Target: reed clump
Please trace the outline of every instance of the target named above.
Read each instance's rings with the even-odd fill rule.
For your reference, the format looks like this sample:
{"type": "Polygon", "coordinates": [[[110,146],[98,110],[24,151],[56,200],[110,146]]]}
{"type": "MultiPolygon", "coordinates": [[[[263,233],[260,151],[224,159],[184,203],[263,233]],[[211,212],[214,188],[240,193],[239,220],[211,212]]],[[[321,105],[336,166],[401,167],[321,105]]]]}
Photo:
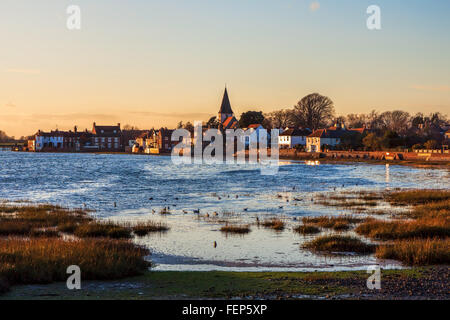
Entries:
{"type": "Polygon", "coordinates": [[[146,221],[147,222],[142,222],[137,224],[133,226],[131,226],[131,228],[136,235],[142,237],[154,232],[165,232],[169,230],[168,226],[165,224],[160,222],[146,221]]]}
{"type": "Polygon", "coordinates": [[[387,195],[387,199],[391,204],[396,205],[413,205],[428,204],[428,203],[441,201],[450,200],[450,191],[446,190],[408,190],[402,191],[393,192],[387,195]]]}
{"type": "Polygon", "coordinates": [[[320,233],[320,229],[318,227],[311,225],[302,225],[298,226],[293,229],[295,233],[296,232],[304,235],[307,234],[315,234],[320,233]]]}
{"type": "Polygon", "coordinates": [[[228,225],[228,224],[222,227],[221,227],[220,231],[226,233],[242,234],[246,234],[250,232],[251,230],[249,226],[250,225],[228,225]]]}
{"type": "Polygon", "coordinates": [[[393,259],[401,261],[406,264],[411,266],[416,265],[450,264],[450,239],[414,239],[410,240],[397,241],[392,244],[379,246],[376,251],[376,257],[383,259],[393,259]]]}
{"type": "Polygon", "coordinates": [[[116,239],[127,238],[132,238],[131,232],[133,231],[128,227],[119,225],[111,222],[91,222],[89,223],[81,224],[74,230],[74,235],[80,238],[95,238],[102,237],[116,239]]]}
{"type": "Polygon", "coordinates": [[[149,254],[148,250],[134,244],[128,239],[131,235],[131,228],[115,224],[111,222],[99,222],[88,216],[87,212],[79,209],[73,210],[51,205],[36,205],[12,206],[4,202],[0,206],[0,242],[0,293],[7,291],[10,285],[21,284],[47,283],[55,281],[62,281],[67,279],[66,271],[68,266],[77,265],[81,268],[84,280],[104,280],[117,279],[141,274],[151,265],[146,261],[143,257],[149,254]],[[79,237],[69,241],[60,237],[61,233],[73,234],[79,237]]]}
{"type": "Polygon", "coordinates": [[[334,229],[338,231],[347,230],[351,227],[349,226],[363,221],[364,219],[356,217],[349,215],[333,217],[326,216],[312,217],[304,217],[301,221],[305,224],[313,225],[319,227],[329,229],[334,229]]]}
{"type": "Polygon", "coordinates": [[[141,274],[149,267],[149,263],[144,260],[143,256],[148,255],[149,251],[126,240],[117,240],[97,239],[66,241],[57,238],[23,239],[12,238],[0,241],[0,278],[6,279],[9,284],[49,283],[55,281],[63,281],[67,279],[67,267],[71,265],[78,265],[82,271],[84,280],[99,280],[114,279],[141,274]]]}
{"type": "Polygon", "coordinates": [[[304,246],[304,247],[315,251],[331,253],[336,252],[353,252],[363,254],[369,254],[375,252],[375,246],[364,242],[357,238],[348,236],[330,235],[325,235],[308,242],[304,246]]]}
{"type": "Polygon", "coordinates": [[[282,220],[278,219],[271,219],[269,220],[264,220],[264,221],[260,223],[263,227],[272,229],[277,231],[281,231],[284,230],[285,226],[285,224],[282,220]]]}
{"type": "Polygon", "coordinates": [[[398,220],[392,221],[388,221],[373,219],[367,221],[359,225],[355,230],[359,234],[378,240],[395,240],[421,238],[432,238],[436,237],[443,238],[450,236],[450,224],[448,218],[429,218],[427,219],[422,219],[410,221],[404,221],[398,220]]]}
{"type": "MultiPolygon", "coordinates": [[[[41,230],[45,230],[53,228],[58,228],[61,226],[70,224],[75,225],[88,223],[92,221],[92,218],[88,216],[86,212],[78,209],[72,210],[53,205],[24,205],[20,206],[3,203],[0,207],[0,236],[26,236],[30,237],[37,236],[42,236],[41,230]]],[[[49,236],[52,233],[47,232],[49,236]]]]}

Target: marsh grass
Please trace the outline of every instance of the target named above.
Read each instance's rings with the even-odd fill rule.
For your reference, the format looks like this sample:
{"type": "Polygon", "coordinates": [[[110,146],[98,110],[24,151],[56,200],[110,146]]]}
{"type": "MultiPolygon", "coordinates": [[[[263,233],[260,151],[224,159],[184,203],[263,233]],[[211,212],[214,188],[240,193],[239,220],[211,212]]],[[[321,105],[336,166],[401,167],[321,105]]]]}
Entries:
{"type": "Polygon", "coordinates": [[[328,229],[333,229],[337,231],[342,231],[350,229],[350,225],[362,222],[365,219],[348,215],[344,216],[332,217],[327,216],[311,217],[305,217],[302,219],[302,223],[316,226],[328,229]]]}
{"type": "Polygon", "coordinates": [[[295,233],[296,232],[304,235],[309,234],[315,234],[320,233],[320,229],[318,227],[311,225],[302,225],[298,226],[293,229],[295,233]]]}
{"type": "Polygon", "coordinates": [[[102,237],[115,239],[128,238],[132,238],[131,232],[133,231],[129,228],[115,223],[109,222],[90,222],[77,226],[74,232],[74,235],[80,238],[95,238],[102,237]]]}
{"type": "Polygon", "coordinates": [[[433,218],[446,217],[450,217],[450,200],[442,200],[444,201],[433,202],[420,205],[416,206],[411,210],[402,214],[409,217],[417,219],[418,218],[433,218]]]}
{"type": "Polygon", "coordinates": [[[21,284],[46,283],[54,281],[62,281],[67,279],[66,269],[69,265],[80,265],[84,279],[99,280],[116,279],[141,274],[151,265],[142,258],[149,254],[148,250],[134,244],[125,238],[131,237],[131,228],[109,222],[99,222],[88,216],[87,212],[79,209],[73,210],[51,205],[26,205],[20,206],[3,203],[0,206],[0,235],[4,237],[0,239],[0,293],[5,292],[10,285],[21,284]],[[61,238],[59,232],[74,234],[80,237],[69,241],[61,238]]]}
{"type": "Polygon", "coordinates": [[[351,208],[357,210],[367,207],[376,207],[379,200],[383,200],[384,198],[381,194],[362,191],[358,193],[354,194],[343,193],[335,195],[335,194],[330,195],[326,194],[320,194],[316,197],[319,199],[316,203],[320,205],[334,207],[347,208],[351,208]]]}
{"type": "Polygon", "coordinates": [[[401,261],[408,265],[421,265],[444,264],[450,264],[450,239],[413,239],[415,240],[401,241],[397,241],[392,244],[379,246],[376,251],[376,257],[383,259],[393,259],[401,261]]]}
{"type": "Polygon", "coordinates": [[[148,250],[137,246],[125,240],[116,240],[96,239],[69,241],[53,238],[44,238],[42,239],[8,239],[0,241],[0,278],[6,279],[11,284],[46,283],[57,281],[63,281],[67,279],[67,267],[71,265],[77,265],[81,268],[84,280],[100,280],[113,279],[141,274],[148,268],[149,264],[141,258],[148,254],[148,250]]]}
{"type": "Polygon", "coordinates": [[[249,226],[250,225],[228,225],[228,224],[222,227],[221,227],[220,231],[225,233],[240,234],[246,234],[250,232],[251,230],[249,226]]]}
{"type": "Polygon", "coordinates": [[[271,219],[269,220],[264,220],[264,221],[260,223],[263,227],[272,229],[277,231],[281,231],[284,230],[285,226],[285,224],[282,220],[278,219],[271,219]]]}
{"type": "Polygon", "coordinates": [[[396,205],[415,205],[428,204],[432,202],[443,201],[450,200],[450,191],[446,190],[408,190],[402,191],[393,192],[387,195],[387,199],[391,204],[396,205]]]}
{"type": "Polygon", "coordinates": [[[0,235],[5,236],[41,236],[41,232],[35,231],[40,229],[53,228],[62,225],[68,224],[89,223],[93,219],[80,209],[72,210],[66,209],[59,206],[49,205],[21,205],[21,206],[6,204],[2,204],[0,207],[0,235]]]}
{"type": "Polygon", "coordinates": [[[142,237],[154,232],[165,232],[169,230],[168,226],[165,224],[161,222],[145,221],[147,222],[141,222],[135,225],[131,226],[131,228],[136,235],[142,237]]]}
{"type": "Polygon", "coordinates": [[[31,223],[24,221],[4,220],[0,219],[0,236],[24,236],[29,235],[33,227],[31,223]]]}
{"type": "Polygon", "coordinates": [[[364,242],[357,238],[348,236],[330,235],[325,235],[308,242],[303,246],[314,251],[331,253],[336,252],[353,252],[363,254],[369,254],[374,252],[375,246],[364,242]]]}
{"type": "Polygon", "coordinates": [[[393,220],[395,221],[388,221],[373,219],[367,221],[359,225],[355,230],[359,234],[378,240],[395,240],[421,238],[432,238],[436,237],[443,238],[450,236],[450,229],[448,219],[444,218],[431,218],[429,219],[424,219],[409,221],[393,220]]]}

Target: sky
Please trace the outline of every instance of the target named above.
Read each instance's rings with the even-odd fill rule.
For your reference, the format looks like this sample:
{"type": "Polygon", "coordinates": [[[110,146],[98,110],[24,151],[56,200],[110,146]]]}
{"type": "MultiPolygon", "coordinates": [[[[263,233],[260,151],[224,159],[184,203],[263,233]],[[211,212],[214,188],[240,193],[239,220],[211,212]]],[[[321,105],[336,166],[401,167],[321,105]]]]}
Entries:
{"type": "Polygon", "coordinates": [[[97,124],[129,124],[144,129],[163,126],[173,127],[180,121],[206,120],[218,112],[225,84],[228,89],[233,111],[238,115],[249,110],[271,111],[291,107],[305,95],[315,92],[328,96],[334,101],[337,115],[399,109],[414,113],[440,112],[450,116],[450,0],[316,0],[79,0],[1,0],[0,7],[0,129],[16,137],[33,134],[38,130],[68,130],[74,127],[91,129],[94,120],[97,124]],[[374,4],[381,8],[381,30],[369,30],[366,25],[368,6],[374,4]],[[81,11],[81,30],[69,30],[66,25],[68,5],[78,5],[81,11]]]}

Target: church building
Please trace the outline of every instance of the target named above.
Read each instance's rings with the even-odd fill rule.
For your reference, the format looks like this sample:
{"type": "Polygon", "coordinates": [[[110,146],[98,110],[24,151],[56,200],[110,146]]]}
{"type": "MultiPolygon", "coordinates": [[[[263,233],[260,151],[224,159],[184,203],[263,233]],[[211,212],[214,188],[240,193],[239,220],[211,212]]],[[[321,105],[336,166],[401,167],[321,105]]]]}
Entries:
{"type": "Polygon", "coordinates": [[[237,129],[238,127],[238,122],[233,113],[226,88],[225,89],[224,94],[221,106],[217,118],[219,122],[219,128],[222,130],[233,129],[237,129]]]}

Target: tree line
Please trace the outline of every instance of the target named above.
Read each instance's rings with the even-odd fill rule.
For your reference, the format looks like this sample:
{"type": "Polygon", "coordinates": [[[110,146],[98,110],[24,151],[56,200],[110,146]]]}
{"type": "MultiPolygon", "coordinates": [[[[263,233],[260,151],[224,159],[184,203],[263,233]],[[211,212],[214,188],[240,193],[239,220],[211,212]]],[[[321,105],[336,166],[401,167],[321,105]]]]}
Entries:
{"type": "MultiPolygon", "coordinates": [[[[443,143],[444,137],[440,129],[447,124],[449,120],[446,115],[437,112],[426,115],[422,113],[411,114],[405,111],[399,110],[380,112],[373,110],[367,113],[352,114],[336,116],[334,103],[330,98],[317,93],[313,93],[299,100],[297,104],[290,108],[285,108],[267,113],[260,111],[250,111],[242,113],[238,123],[242,129],[252,124],[261,124],[267,129],[292,127],[299,128],[308,128],[312,131],[332,126],[337,123],[348,128],[367,128],[366,132],[361,138],[344,143],[342,147],[370,150],[379,150],[397,148],[426,148],[430,149],[438,147],[443,143]]],[[[205,125],[214,128],[219,126],[216,117],[212,117],[205,125]]]]}

